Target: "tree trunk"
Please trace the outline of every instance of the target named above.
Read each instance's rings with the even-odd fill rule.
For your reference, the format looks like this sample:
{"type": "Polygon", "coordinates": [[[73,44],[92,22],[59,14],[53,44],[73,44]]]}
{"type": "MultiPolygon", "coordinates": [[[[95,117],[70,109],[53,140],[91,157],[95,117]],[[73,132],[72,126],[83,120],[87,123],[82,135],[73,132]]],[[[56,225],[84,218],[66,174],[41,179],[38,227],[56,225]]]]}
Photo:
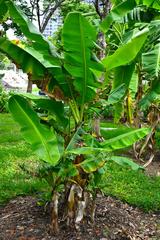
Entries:
{"type": "Polygon", "coordinates": [[[32,80],[28,79],[27,93],[32,93],[32,80]]]}

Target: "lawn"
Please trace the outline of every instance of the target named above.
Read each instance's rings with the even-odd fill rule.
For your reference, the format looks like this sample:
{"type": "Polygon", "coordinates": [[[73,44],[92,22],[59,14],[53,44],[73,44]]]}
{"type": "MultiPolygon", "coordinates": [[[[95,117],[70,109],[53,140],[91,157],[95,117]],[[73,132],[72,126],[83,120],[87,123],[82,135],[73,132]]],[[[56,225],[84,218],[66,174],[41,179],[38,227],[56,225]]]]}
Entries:
{"type": "MultiPolygon", "coordinates": [[[[18,125],[14,122],[9,114],[0,114],[0,204],[4,204],[10,199],[15,197],[19,195],[23,195],[36,194],[47,190],[48,188],[47,184],[43,181],[41,181],[36,177],[34,176],[33,172],[37,169],[38,165],[37,157],[33,153],[29,145],[25,143],[20,133],[18,125]],[[28,171],[30,168],[32,173],[30,173],[25,171],[26,167],[28,171]]],[[[130,204],[140,207],[147,211],[150,210],[160,210],[160,177],[151,177],[147,176],[142,172],[136,172],[126,168],[124,168],[112,163],[108,163],[108,170],[101,185],[101,190],[107,195],[111,195],[116,197],[130,204]]]]}
{"type": "Polygon", "coordinates": [[[33,154],[31,149],[29,145],[25,143],[20,133],[19,127],[13,120],[9,114],[0,114],[0,204],[4,203],[10,199],[18,195],[22,195],[31,194],[41,191],[46,187],[46,184],[30,174],[25,172],[25,166],[27,166],[27,169],[36,169],[38,165],[37,157],[33,154]]]}

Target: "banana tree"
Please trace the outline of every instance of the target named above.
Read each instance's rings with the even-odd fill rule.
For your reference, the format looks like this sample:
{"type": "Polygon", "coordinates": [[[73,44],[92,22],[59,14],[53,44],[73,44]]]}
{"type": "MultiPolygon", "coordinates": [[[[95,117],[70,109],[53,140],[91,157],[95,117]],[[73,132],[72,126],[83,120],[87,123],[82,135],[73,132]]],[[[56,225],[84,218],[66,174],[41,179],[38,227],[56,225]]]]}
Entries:
{"type": "MultiPolygon", "coordinates": [[[[33,150],[44,164],[44,168],[40,172],[40,176],[46,179],[52,188],[51,211],[51,226],[54,231],[58,233],[58,209],[60,196],[65,207],[64,214],[68,225],[74,223],[76,228],[80,225],[88,209],[87,203],[92,200],[88,191],[88,186],[91,179],[96,183],[101,180],[101,175],[105,172],[108,161],[114,161],[123,165],[128,165],[134,169],[138,169],[140,167],[127,158],[113,155],[114,151],[130,146],[135,142],[139,140],[149,133],[149,128],[134,129],[125,127],[122,131],[116,125],[114,128],[114,136],[108,135],[110,129],[107,125],[102,128],[93,121],[96,110],[102,107],[92,107],[99,103],[104,85],[100,80],[105,71],[106,66],[110,70],[125,64],[133,60],[139,51],[147,37],[147,30],[139,31],[135,39],[129,41],[102,62],[96,56],[96,45],[97,33],[95,27],[88,22],[80,13],[70,13],[67,17],[64,24],[62,32],[62,38],[63,52],[61,55],[57,54],[55,47],[42,36],[13,3],[9,0],[5,1],[1,0],[1,2],[10,15],[19,26],[26,37],[28,41],[10,41],[5,37],[0,37],[0,50],[4,53],[26,72],[35,83],[46,93],[47,97],[40,97],[28,94],[16,94],[9,99],[9,109],[14,119],[20,124],[22,133],[26,141],[30,143],[33,150]],[[33,105],[40,109],[45,110],[46,116],[45,118],[33,110],[33,105]],[[124,53],[126,49],[132,53],[129,56],[124,53]]],[[[117,98],[117,91],[113,91],[109,97],[107,104],[114,104],[118,102],[124,94],[125,89],[117,98]]],[[[94,219],[94,202],[93,200],[90,215],[94,219]]]]}

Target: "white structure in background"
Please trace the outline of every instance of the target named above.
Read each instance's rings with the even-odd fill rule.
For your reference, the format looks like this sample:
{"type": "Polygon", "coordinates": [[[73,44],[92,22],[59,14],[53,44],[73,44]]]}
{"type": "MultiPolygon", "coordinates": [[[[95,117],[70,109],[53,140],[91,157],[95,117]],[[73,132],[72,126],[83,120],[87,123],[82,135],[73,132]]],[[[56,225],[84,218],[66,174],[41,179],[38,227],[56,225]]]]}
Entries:
{"type": "MultiPolygon", "coordinates": [[[[49,20],[47,25],[43,33],[44,36],[47,37],[51,36],[56,32],[58,28],[62,23],[61,17],[60,16],[58,8],[54,13],[50,20],[49,20]]],[[[46,0],[40,0],[39,3],[39,5],[41,10],[44,9],[45,1],[46,0]]],[[[33,22],[33,23],[38,29],[38,21],[36,18],[33,22]]],[[[30,0],[26,0],[28,3],[28,7],[30,4],[30,0]]],[[[43,22],[43,17],[42,15],[40,21],[43,22]]],[[[34,11],[36,17],[36,8],[34,11]]]]}
{"type": "Polygon", "coordinates": [[[17,74],[17,71],[11,70],[3,70],[3,71],[1,70],[0,72],[5,74],[4,75],[4,76],[2,80],[2,84],[4,87],[5,88],[9,90],[16,89],[18,90],[19,89],[26,92],[27,88],[27,84],[28,80],[27,74],[24,74],[22,70],[19,70],[17,74]]]}
{"type": "Polygon", "coordinates": [[[53,36],[53,35],[58,29],[58,27],[62,25],[62,19],[59,14],[59,13],[58,9],[54,14],[53,16],[49,21],[43,33],[45,37],[53,36]]]}
{"type": "Polygon", "coordinates": [[[58,29],[58,27],[62,25],[62,18],[61,18],[58,10],[57,10],[49,21],[43,33],[44,36],[46,37],[53,36],[53,35],[58,29]]]}

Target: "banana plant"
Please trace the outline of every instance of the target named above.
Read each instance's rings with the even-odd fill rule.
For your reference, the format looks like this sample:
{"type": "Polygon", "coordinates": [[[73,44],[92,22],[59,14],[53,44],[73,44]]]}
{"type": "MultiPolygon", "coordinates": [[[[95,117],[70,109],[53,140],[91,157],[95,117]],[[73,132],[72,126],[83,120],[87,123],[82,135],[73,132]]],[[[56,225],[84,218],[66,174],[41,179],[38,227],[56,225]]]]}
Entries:
{"type": "MultiPolygon", "coordinates": [[[[63,26],[62,37],[63,53],[60,55],[56,53],[56,48],[44,38],[26,18],[11,0],[5,1],[1,0],[10,15],[19,26],[26,37],[28,41],[9,41],[5,36],[0,38],[0,50],[4,53],[28,74],[35,82],[46,93],[47,97],[39,97],[29,94],[15,94],[9,100],[9,108],[13,117],[19,124],[23,135],[26,141],[30,143],[33,150],[44,164],[44,168],[40,172],[40,176],[44,178],[52,186],[51,213],[51,224],[53,231],[58,232],[58,203],[59,197],[63,198],[65,209],[64,214],[69,226],[73,221],[76,227],[80,224],[84,217],[87,209],[90,195],[86,191],[92,175],[97,182],[97,175],[101,176],[106,170],[107,162],[111,160],[123,165],[128,165],[134,169],[139,169],[140,167],[127,158],[113,155],[117,150],[128,147],[148,134],[150,130],[148,128],[132,129],[126,127],[121,131],[116,125],[112,130],[114,129],[114,136],[108,135],[109,129],[108,127],[95,126],[92,122],[95,115],[92,106],[100,100],[100,95],[103,90],[104,85],[100,79],[106,70],[110,70],[125,65],[133,60],[140,50],[147,36],[147,30],[139,31],[135,38],[129,40],[125,43],[111,55],[107,57],[102,61],[97,58],[95,46],[96,46],[97,34],[95,27],[83,16],[79,13],[70,13],[67,17],[63,26]],[[45,117],[33,110],[33,106],[37,108],[45,111],[45,117]],[[131,55],[126,55],[126,50],[130,51],[131,55]]],[[[126,87],[118,96],[116,87],[109,97],[107,104],[116,103],[122,98],[126,90],[126,87]]],[[[93,207],[91,217],[95,216],[93,207]]]]}
{"type": "MultiPolygon", "coordinates": [[[[109,41],[107,45],[109,46],[107,50],[109,57],[108,59],[107,56],[105,62],[109,61],[110,54],[115,51],[115,49],[119,48],[129,40],[129,42],[132,34],[133,39],[139,31],[139,29],[143,29],[148,28],[148,35],[146,40],[142,43],[143,47],[141,47],[137,55],[129,62],[129,57],[133,54],[128,54],[128,61],[127,65],[124,61],[124,66],[117,67],[117,68],[111,71],[113,75],[114,74],[112,86],[112,90],[124,83],[126,86],[126,91],[123,98],[121,99],[121,103],[115,104],[115,113],[114,118],[117,123],[125,113],[129,124],[134,124],[138,125],[137,120],[139,117],[134,118],[133,115],[134,115],[141,110],[138,110],[139,106],[143,108],[149,107],[152,103],[155,97],[158,97],[159,93],[157,85],[157,79],[159,72],[159,23],[160,9],[158,1],[138,1],[140,0],[130,1],[126,0],[122,2],[118,1],[113,1],[113,8],[110,13],[106,18],[101,24],[101,27],[104,32],[107,32],[106,38],[109,41]],[[133,86],[133,79],[137,79],[139,80],[136,97],[131,94],[133,86]],[[142,91],[143,85],[142,80],[146,80],[149,84],[147,90],[143,97],[142,91]],[[137,77],[135,78],[136,73],[137,77]],[[155,80],[155,82],[151,80],[155,80]]],[[[108,71],[112,65],[110,62],[108,64],[108,71]]],[[[118,64],[118,62],[114,60],[114,64],[118,64]]],[[[107,77],[110,74],[108,72],[107,77]]],[[[137,85],[137,82],[134,83],[137,85]]]]}
{"type": "MultiPolygon", "coordinates": [[[[113,8],[110,13],[102,23],[101,26],[102,30],[107,33],[107,41],[111,35],[111,40],[108,45],[109,46],[108,53],[109,57],[104,61],[108,62],[111,54],[119,47],[128,41],[130,35],[136,35],[137,30],[148,28],[148,35],[136,57],[129,63],[123,66],[119,66],[111,71],[114,76],[111,80],[112,82],[112,91],[119,90],[117,91],[122,91],[121,86],[125,83],[126,89],[120,101],[114,105],[114,121],[118,122],[123,119],[131,125],[140,126],[142,122],[143,111],[148,111],[148,116],[146,120],[151,126],[151,133],[146,138],[142,146],[139,144],[134,146],[135,157],[140,159],[145,149],[149,148],[150,156],[148,161],[144,166],[150,164],[154,156],[154,134],[157,124],[159,124],[159,113],[157,114],[158,105],[157,104],[160,92],[159,85],[160,52],[159,43],[160,36],[159,27],[160,6],[159,1],[126,1],[121,2],[117,1],[113,1],[113,8]],[[125,5],[125,10],[123,7],[125,5]]],[[[112,65],[109,61],[108,68],[109,72],[112,65]]],[[[113,64],[119,64],[116,60],[113,64]]]]}
{"type": "MultiPolygon", "coordinates": [[[[160,5],[159,0],[131,0],[117,1],[111,0],[112,4],[113,7],[111,11],[103,21],[102,20],[101,27],[102,31],[107,32],[110,28],[111,25],[117,21],[120,21],[121,23],[122,17],[125,23],[129,16],[129,19],[134,20],[141,20],[141,13],[143,12],[143,6],[146,13],[146,8],[154,9],[155,10],[159,11],[160,9],[160,5]],[[141,11],[142,9],[142,12],[141,11]]],[[[147,17],[150,18],[150,16],[147,17]]]]}

